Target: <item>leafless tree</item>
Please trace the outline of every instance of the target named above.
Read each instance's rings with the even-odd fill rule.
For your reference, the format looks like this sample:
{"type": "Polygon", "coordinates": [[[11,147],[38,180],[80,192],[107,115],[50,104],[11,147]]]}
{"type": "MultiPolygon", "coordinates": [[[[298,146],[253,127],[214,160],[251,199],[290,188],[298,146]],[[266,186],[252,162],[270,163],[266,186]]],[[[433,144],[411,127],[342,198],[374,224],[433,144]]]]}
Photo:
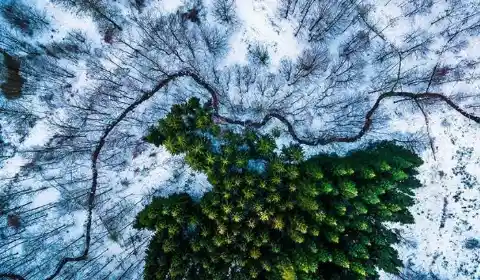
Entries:
{"type": "MultiPolygon", "coordinates": [[[[449,2],[449,9],[431,22],[432,30],[411,29],[397,41],[386,35],[397,19],[381,20],[375,17],[373,6],[363,1],[341,1],[283,0],[279,2],[279,16],[294,23],[294,34],[309,42],[297,58],[282,60],[278,68],[251,63],[244,65],[223,65],[231,32],[231,27],[207,21],[206,13],[212,13],[223,21],[232,11],[233,1],[214,1],[211,12],[198,1],[188,1],[179,12],[163,14],[158,11],[133,9],[129,18],[118,18],[106,1],[57,1],[73,9],[103,20],[121,32],[102,50],[95,50],[82,32],[72,31],[64,40],[42,45],[24,41],[6,28],[0,35],[0,47],[20,61],[20,73],[24,81],[21,98],[1,104],[2,120],[34,120],[19,133],[25,136],[36,122],[46,122],[52,129],[52,135],[39,147],[12,147],[13,154],[26,160],[13,175],[0,178],[0,232],[5,238],[0,239],[0,275],[12,279],[70,279],[139,278],[148,234],[131,230],[132,217],[151,196],[163,194],[165,185],[176,185],[180,189],[201,180],[186,167],[180,158],[158,159],[150,146],[143,146],[141,136],[174,105],[196,95],[212,105],[216,122],[240,129],[247,127],[263,132],[277,126],[292,140],[307,146],[358,144],[375,139],[393,139],[406,145],[418,147],[418,142],[431,147],[432,139],[429,130],[414,135],[389,131],[388,122],[395,115],[421,114],[427,127],[434,111],[451,109],[476,124],[480,123],[478,93],[455,91],[455,86],[479,80],[479,58],[449,59],[468,45],[468,38],[479,33],[480,14],[474,1],[449,2]],[[142,195],[129,193],[132,178],[147,178],[151,170],[162,166],[173,168],[172,177],[163,182],[145,183],[151,189],[142,195]],[[39,203],[35,198],[49,192],[59,198],[47,203],[39,203]],[[116,257],[107,249],[116,246],[120,252],[116,257]],[[76,84],[81,69],[83,84],[76,84]],[[144,160],[148,163],[143,166],[137,160],[144,160]],[[30,104],[41,104],[32,109],[30,104]],[[121,177],[130,172],[133,176],[121,177]]],[[[398,1],[392,4],[403,7],[402,18],[429,12],[427,1],[398,1]]]]}
{"type": "Polygon", "coordinates": [[[222,23],[230,24],[234,24],[235,23],[237,19],[235,7],[236,4],[234,0],[215,0],[213,3],[213,10],[212,12],[215,19],[222,23]]]}
{"type": "Polygon", "coordinates": [[[89,15],[97,22],[102,30],[107,30],[110,26],[121,31],[122,27],[123,20],[122,15],[120,11],[116,5],[115,1],[103,0],[52,0],[53,3],[57,3],[62,5],[67,8],[72,10],[78,13],[89,15]]]}
{"type": "Polygon", "coordinates": [[[23,1],[7,1],[0,5],[0,14],[14,29],[19,31],[25,35],[32,36],[36,33],[42,32],[49,27],[49,21],[46,15],[41,11],[36,8],[29,5],[23,1]]]}

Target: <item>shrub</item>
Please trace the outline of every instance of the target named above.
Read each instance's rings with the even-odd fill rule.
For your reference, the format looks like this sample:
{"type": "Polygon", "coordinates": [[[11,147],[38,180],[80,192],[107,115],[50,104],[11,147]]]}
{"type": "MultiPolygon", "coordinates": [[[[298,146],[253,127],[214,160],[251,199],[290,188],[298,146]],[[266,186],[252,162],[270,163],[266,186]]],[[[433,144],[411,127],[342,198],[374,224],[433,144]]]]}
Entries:
{"type": "Polygon", "coordinates": [[[391,245],[399,241],[396,234],[384,226],[382,221],[412,223],[413,219],[407,208],[413,204],[411,189],[419,187],[419,182],[414,178],[415,170],[422,162],[416,155],[403,148],[387,142],[378,143],[360,151],[355,151],[344,157],[321,154],[305,160],[300,146],[285,147],[278,154],[274,138],[269,135],[260,135],[251,131],[240,134],[213,123],[211,109],[200,104],[198,99],[191,99],[188,103],[173,106],[169,114],[147,136],[148,141],[157,145],[164,145],[172,154],[184,154],[186,162],[194,169],[207,175],[214,188],[197,202],[184,193],[164,198],[156,198],[138,215],[135,227],[156,231],[148,248],[145,269],[145,279],[365,279],[377,278],[376,268],[396,274],[401,263],[391,245]]]}

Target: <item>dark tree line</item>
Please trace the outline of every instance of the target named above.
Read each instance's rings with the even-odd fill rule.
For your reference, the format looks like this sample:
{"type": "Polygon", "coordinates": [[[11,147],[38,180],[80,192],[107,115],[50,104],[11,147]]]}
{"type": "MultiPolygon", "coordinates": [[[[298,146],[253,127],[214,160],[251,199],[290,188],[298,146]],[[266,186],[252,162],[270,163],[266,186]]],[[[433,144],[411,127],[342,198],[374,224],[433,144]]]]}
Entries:
{"type": "Polygon", "coordinates": [[[5,82],[0,85],[1,90],[6,98],[11,99],[20,98],[24,81],[20,73],[20,61],[14,57],[10,55],[5,51],[2,51],[3,57],[3,63],[4,71],[6,74],[5,82]]]}

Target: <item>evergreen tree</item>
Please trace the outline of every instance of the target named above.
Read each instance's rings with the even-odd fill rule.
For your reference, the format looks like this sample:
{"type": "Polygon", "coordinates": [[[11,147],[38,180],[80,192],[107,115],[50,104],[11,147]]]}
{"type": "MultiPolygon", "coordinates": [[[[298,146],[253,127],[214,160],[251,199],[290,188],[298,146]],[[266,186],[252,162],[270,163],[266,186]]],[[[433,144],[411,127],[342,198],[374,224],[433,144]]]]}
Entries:
{"type": "Polygon", "coordinates": [[[196,170],[206,174],[214,188],[196,203],[186,194],[178,194],[165,198],[157,198],[138,215],[135,227],[153,230],[155,234],[148,248],[144,279],[374,279],[378,277],[376,269],[397,273],[401,263],[391,245],[398,241],[397,235],[384,226],[383,222],[414,222],[407,209],[413,202],[411,190],[421,185],[414,177],[416,169],[422,162],[419,157],[407,150],[388,142],[378,143],[343,157],[321,154],[305,160],[301,147],[297,145],[285,148],[277,154],[274,138],[268,135],[260,135],[251,131],[239,134],[213,123],[211,109],[201,105],[195,97],[185,104],[173,106],[169,114],[147,136],[148,141],[157,145],[163,145],[173,154],[185,154],[185,161],[196,170]]]}

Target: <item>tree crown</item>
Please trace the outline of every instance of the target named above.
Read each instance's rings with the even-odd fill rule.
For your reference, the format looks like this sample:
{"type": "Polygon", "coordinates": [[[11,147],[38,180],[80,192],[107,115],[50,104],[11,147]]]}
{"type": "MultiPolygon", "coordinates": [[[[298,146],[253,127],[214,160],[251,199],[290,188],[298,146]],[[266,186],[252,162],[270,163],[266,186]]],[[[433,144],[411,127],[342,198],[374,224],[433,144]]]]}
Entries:
{"type": "Polygon", "coordinates": [[[416,167],[423,163],[419,157],[407,150],[388,142],[377,143],[364,150],[352,152],[345,157],[321,154],[305,160],[301,146],[297,145],[285,147],[279,153],[274,138],[270,135],[260,135],[252,131],[237,133],[213,123],[211,107],[201,105],[198,99],[192,98],[187,103],[173,106],[170,113],[147,135],[147,141],[161,145],[174,154],[185,154],[185,161],[197,171],[206,173],[213,189],[197,202],[184,193],[156,199],[137,216],[136,227],[157,231],[148,249],[145,279],[250,279],[357,279],[376,278],[377,268],[396,273],[401,263],[391,245],[397,241],[397,235],[381,224],[386,221],[412,223],[413,218],[406,208],[414,203],[410,191],[421,184],[413,177],[416,167]]]}

